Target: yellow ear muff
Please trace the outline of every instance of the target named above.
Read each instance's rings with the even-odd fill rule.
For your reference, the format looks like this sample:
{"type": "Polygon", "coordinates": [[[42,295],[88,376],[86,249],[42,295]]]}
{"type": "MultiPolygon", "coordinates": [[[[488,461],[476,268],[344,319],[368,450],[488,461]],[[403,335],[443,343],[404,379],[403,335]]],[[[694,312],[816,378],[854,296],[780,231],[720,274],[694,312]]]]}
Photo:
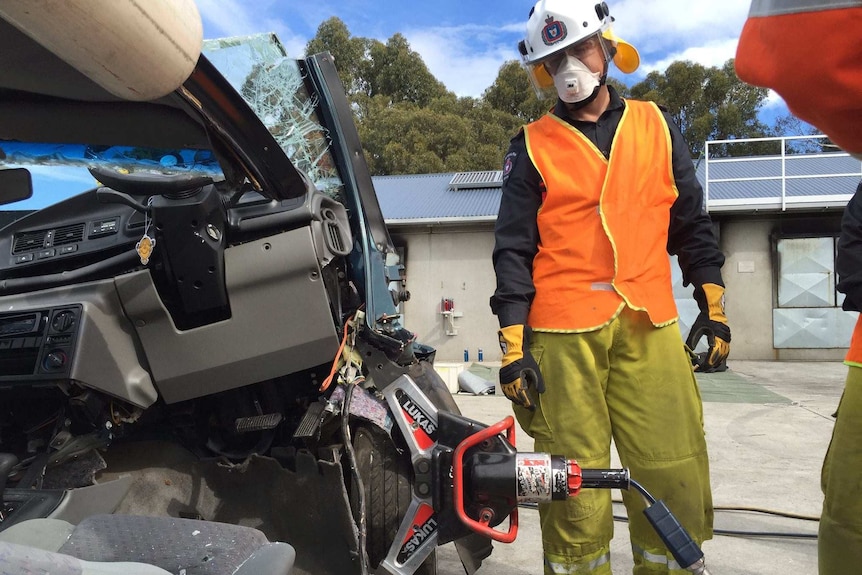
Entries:
{"type": "Polygon", "coordinates": [[[617,51],[613,59],[615,64],[622,72],[627,74],[635,71],[639,66],[640,61],[639,54],[636,48],[630,44],[616,37],[617,51]]]}

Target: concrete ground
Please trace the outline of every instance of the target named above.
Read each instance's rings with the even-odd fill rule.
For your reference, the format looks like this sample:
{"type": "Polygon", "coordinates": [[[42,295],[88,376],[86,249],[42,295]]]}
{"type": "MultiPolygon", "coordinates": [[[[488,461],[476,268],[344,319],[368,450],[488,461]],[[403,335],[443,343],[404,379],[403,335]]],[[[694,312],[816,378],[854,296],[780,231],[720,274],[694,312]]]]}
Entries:
{"type": "MultiPolygon", "coordinates": [[[[710,455],[714,504],[716,508],[715,538],[702,546],[711,575],[756,575],[817,574],[816,536],[822,499],[819,480],[822,461],[831,436],[835,412],[843,389],[846,368],[841,362],[762,362],[730,360],[728,372],[698,376],[704,402],[705,424],[710,455]],[[732,508],[749,508],[810,518],[794,518],[732,508]],[[788,536],[756,535],[764,533],[787,532],[788,536]],[[734,534],[719,534],[720,529],[734,534]]],[[[494,552],[483,564],[477,575],[534,575],[542,572],[541,538],[537,510],[521,509],[518,537],[513,544],[494,543],[494,552]]],[[[494,395],[477,396],[462,392],[454,395],[464,415],[491,425],[511,413],[508,400],[498,392],[494,395]]],[[[611,549],[613,574],[631,573],[632,563],[626,524],[618,519],[611,549]]],[[[464,572],[450,543],[439,549],[439,574],[458,575],[464,572]]],[[[518,428],[517,446],[520,451],[532,451],[532,441],[518,428]]],[[[473,365],[469,371],[495,377],[495,364],[473,365]]],[[[625,517],[625,508],[617,503],[614,515],[625,517]]]]}

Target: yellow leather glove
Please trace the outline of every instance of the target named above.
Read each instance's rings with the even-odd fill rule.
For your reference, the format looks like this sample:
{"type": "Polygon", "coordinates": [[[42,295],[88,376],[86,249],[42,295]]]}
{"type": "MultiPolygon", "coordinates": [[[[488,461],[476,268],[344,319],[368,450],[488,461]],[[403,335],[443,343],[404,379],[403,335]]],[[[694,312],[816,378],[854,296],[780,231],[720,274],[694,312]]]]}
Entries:
{"type": "Polygon", "coordinates": [[[535,410],[535,405],[528,392],[531,386],[539,393],[543,393],[545,389],[543,380],[539,367],[529,351],[530,328],[524,325],[517,324],[501,328],[498,332],[499,341],[503,356],[499,377],[501,388],[506,397],[515,404],[530,410],[535,410]]]}
{"type": "Polygon", "coordinates": [[[702,337],[706,335],[709,348],[706,353],[697,355],[693,358],[693,362],[695,371],[707,372],[722,371],[727,368],[725,363],[730,351],[731,332],[725,312],[725,290],[722,286],[711,283],[707,283],[695,289],[694,297],[701,310],[689,333],[686,344],[691,350],[695,348],[702,337]]]}

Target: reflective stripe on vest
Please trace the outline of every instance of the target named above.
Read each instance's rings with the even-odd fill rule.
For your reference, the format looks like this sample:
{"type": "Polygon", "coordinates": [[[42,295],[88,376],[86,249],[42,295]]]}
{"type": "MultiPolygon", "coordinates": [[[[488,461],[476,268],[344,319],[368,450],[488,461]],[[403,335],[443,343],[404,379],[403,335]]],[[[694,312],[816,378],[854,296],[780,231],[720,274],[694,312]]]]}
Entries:
{"type": "Polygon", "coordinates": [[[754,0],[741,34],[736,53],[735,68],[740,79],[754,85],[773,89],[783,98],[794,115],[820,129],[844,150],[857,155],[862,153],[862,44],[858,37],[862,24],[862,0],[754,0]]]}
{"type": "Polygon", "coordinates": [[[652,103],[626,100],[626,106],[615,134],[609,161],[581,132],[554,115],[548,114],[525,128],[527,150],[545,185],[545,196],[537,218],[540,240],[533,264],[533,280],[536,290],[528,321],[536,331],[586,331],[606,325],[619,311],[623,302],[633,309],[647,311],[653,324],[663,325],[676,321],[677,311],[673,297],[667,243],[670,209],[678,194],[673,177],[670,134],[661,111],[652,103]]]}
{"type": "Polygon", "coordinates": [[[850,347],[845,358],[845,363],[849,365],[853,365],[858,367],[862,367],[862,314],[860,314],[855,326],[854,331],[851,337],[850,347]]]}

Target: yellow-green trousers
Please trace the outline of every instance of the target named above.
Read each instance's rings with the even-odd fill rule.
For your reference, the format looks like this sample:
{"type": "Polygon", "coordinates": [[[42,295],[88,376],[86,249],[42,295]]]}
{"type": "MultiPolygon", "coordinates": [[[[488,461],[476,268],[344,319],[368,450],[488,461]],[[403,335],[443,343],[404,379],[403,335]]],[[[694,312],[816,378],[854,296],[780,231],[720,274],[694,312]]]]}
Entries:
{"type": "MultiPolygon", "coordinates": [[[[612,438],[623,466],[630,469],[632,478],[645,487],[656,499],[662,499],[698,544],[712,537],[713,510],[700,394],[677,323],[656,329],[645,314],[626,308],[606,326],[586,333],[558,333],[534,332],[531,351],[541,370],[547,391],[534,395],[538,408],[532,412],[516,406],[514,412],[522,428],[535,440],[535,450],[576,459],[582,468],[609,468],[611,463],[610,447],[612,438]]],[[[609,546],[613,533],[612,494],[607,490],[583,490],[576,498],[539,505],[546,574],[611,574],[609,546]]],[[[622,494],[627,509],[636,575],[682,572],[642,513],[646,503],[640,495],[633,491],[622,494]]]]}
{"type": "Polygon", "coordinates": [[[841,399],[830,445],[824,460],[821,478],[824,502],[819,531],[818,545],[819,575],[833,575],[857,572],[862,564],[862,367],[850,366],[843,395],[841,399]]]}

